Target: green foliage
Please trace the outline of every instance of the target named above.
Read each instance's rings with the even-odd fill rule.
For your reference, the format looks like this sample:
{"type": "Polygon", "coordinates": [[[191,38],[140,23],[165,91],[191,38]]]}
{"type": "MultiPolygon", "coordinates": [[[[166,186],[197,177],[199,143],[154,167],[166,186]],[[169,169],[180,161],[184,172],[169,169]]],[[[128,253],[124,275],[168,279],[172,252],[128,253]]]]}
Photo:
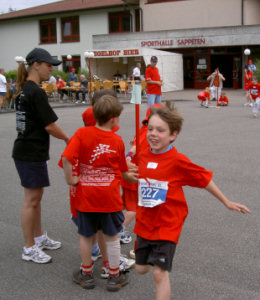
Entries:
{"type": "Polygon", "coordinates": [[[80,68],[79,68],[77,73],[78,75],[78,79],[81,74],[85,75],[86,79],[89,80],[89,75],[88,71],[84,70],[86,69],[80,68]]]}
{"type": "Polygon", "coordinates": [[[256,72],[254,74],[257,78],[259,83],[260,81],[260,59],[256,59],[255,63],[256,67],[256,72]]]}
{"type": "Polygon", "coordinates": [[[17,70],[11,70],[5,73],[5,77],[8,79],[9,78],[13,79],[17,79],[17,70]]]}
{"type": "Polygon", "coordinates": [[[53,69],[52,74],[57,80],[57,75],[60,75],[65,81],[66,82],[68,81],[69,73],[67,73],[63,71],[58,70],[54,70],[53,69]]]}

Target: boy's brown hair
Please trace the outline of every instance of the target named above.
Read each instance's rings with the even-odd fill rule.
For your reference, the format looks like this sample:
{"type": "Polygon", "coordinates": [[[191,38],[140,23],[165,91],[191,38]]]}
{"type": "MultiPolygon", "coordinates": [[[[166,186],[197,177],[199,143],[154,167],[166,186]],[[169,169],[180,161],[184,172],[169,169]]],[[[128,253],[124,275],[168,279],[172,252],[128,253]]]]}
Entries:
{"type": "Polygon", "coordinates": [[[179,133],[181,131],[184,118],[183,120],[183,118],[177,111],[174,106],[174,104],[170,101],[166,101],[166,106],[162,107],[153,107],[149,110],[151,110],[151,113],[148,119],[148,126],[149,124],[149,119],[154,115],[158,115],[162,120],[168,124],[170,131],[171,135],[172,134],[176,131],[179,133]]]}
{"type": "Polygon", "coordinates": [[[123,106],[117,98],[113,96],[109,95],[105,95],[98,99],[98,101],[94,104],[93,109],[93,113],[94,117],[99,125],[102,125],[106,123],[111,119],[117,117],[119,117],[123,109],[123,106]]]}

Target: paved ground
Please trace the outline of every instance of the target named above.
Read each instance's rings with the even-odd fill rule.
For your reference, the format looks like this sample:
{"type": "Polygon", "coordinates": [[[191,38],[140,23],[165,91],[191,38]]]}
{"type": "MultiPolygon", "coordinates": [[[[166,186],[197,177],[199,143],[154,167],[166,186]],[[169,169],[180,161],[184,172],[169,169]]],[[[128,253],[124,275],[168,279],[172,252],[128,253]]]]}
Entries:
{"type": "MultiPolygon", "coordinates": [[[[183,129],[175,144],[178,150],[188,155],[192,161],[214,171],[214,180],[230,199],[244,203],[252,210],[252,214],[244,216],[227,210],[204,190],[185,188],[190,214],[186,221],[173,263],[173,270],[170,276],[173,296],[175,300],[260,300],[260,275],[260,219],[259,184],[258,179],[260,175],[259,153],[260,141],[260,116],[256,119],[252,118],[251,109],[243,107],[244,97],[242,90],[226,90],[231,103],[229,107],[202,109],[196,99],[197,89],[166,94],[164,99],[176,100],[175,104],[185,119],[183,129]]],[[[58,239],[63,243],[62,249],[52,252],[53,263],[46,265],[38,265],[21,261],[21,254],[23,243],[19,217],[23,197],[23,193],[11,157],[12,144],[15,137],[15,113],[2,113],[0,117],[1,122],[0,131],[1,142],[0,159],[2,173],[0,185],[1,196],[0,229],[0,299],[70,299],[107,300],[136,299],[149,300],[154,298],[154,288],[152,282],[152,275],[138,276],[133,269],[130,274],[130,284],[117,293],[110,293],[105,290],[105,281],[98,278],[101,260],[96,264],[95,269],[98,284],[94,290],[86,291],[71,282],[71,272],[80,265],[76,229],[70,221],[68,191],[62,171],[57,167],[58,159],[65,145],[62,141],[51,139],[49,170],[52,186],[46,189],[42,205],[43,225],[51,237],[58,239]]],[[[81,114],[86,107],[80,106],[71,106],[52,103],[59,118],[58,124],[71,135],[82,124],[81,114]]],[[[127,145],[134,134],[134,106],[129,104],[128,98],[123,97],[124,109],[121,119],[119,132],[127,145]]],[[[122,252],[127,254],[133,245],[122,245],[122,252]]],[[[145,116],[146,106],[145,102],[141,107],[141,117],[145,116]]]]}

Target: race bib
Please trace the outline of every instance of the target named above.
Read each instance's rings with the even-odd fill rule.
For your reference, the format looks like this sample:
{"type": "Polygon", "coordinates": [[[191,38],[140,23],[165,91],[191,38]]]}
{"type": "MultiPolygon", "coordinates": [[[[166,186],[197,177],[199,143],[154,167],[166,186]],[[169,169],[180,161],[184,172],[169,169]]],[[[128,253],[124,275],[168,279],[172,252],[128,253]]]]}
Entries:
{"type": "Polygon", "coordinates": [[[144,179],[139,179],[138,182],[138,205],[141,206],[145,207],[149,207],[151,208],[162,204],[165,203],[168,189],[168,182],[166,181],[161,181],[147,178],[146,180],[144,179]]]}

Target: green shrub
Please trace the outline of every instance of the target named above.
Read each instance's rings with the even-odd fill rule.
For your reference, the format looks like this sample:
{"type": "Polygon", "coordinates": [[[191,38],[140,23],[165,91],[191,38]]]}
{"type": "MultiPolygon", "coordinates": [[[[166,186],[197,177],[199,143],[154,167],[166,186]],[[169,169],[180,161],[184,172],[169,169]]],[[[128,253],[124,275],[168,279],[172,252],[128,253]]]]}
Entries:
{"type": "Polygon", "coordinates": [[[17,79],[17,70],[11,70],[7,72],[6,71],[5,76],[6,78],[17,79]]]}
{"type": "Polygon", "coordinates": [[[58,74],[59,75],[67,82],[68,81],[69,73],[67,73],[63,71],[58,70],[54,70],[53,69],[52,74],[56,79],[58,74]]]}

